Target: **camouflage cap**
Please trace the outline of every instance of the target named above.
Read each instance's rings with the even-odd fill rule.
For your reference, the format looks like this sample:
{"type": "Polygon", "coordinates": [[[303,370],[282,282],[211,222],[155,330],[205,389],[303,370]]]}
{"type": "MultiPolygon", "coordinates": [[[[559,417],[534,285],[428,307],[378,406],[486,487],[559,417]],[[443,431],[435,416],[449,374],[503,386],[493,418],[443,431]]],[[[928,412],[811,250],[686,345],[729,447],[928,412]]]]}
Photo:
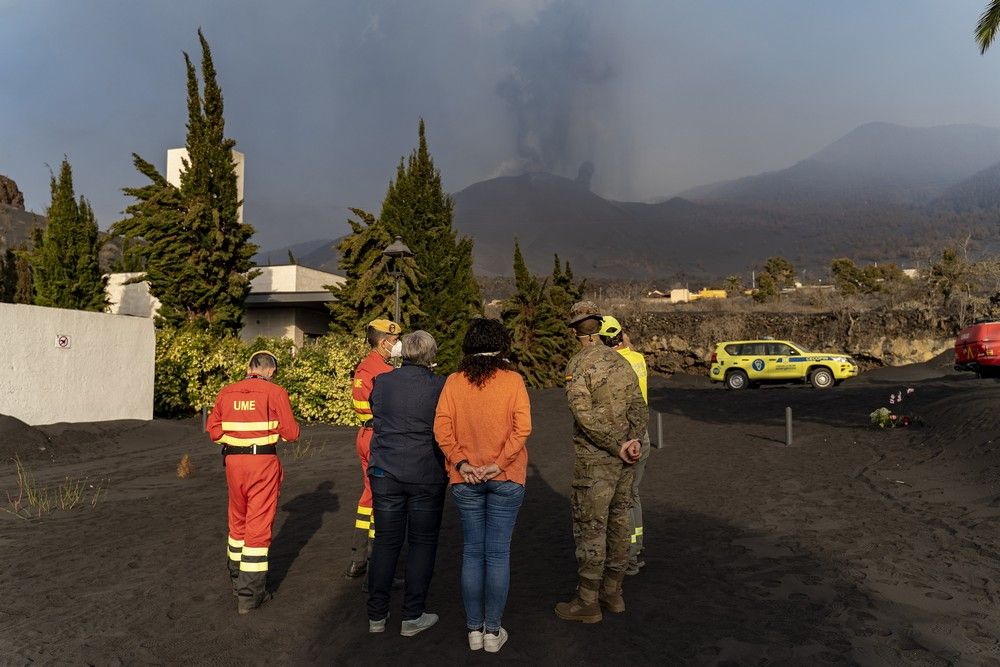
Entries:
{"type": "Polygon", "coordinates": [[[590,319],[600,320],[602,316],[596,305],[591,301],[581,301],[576,303],[571,307],[567,321],[567,325],[573,326],[585,320],[590,319]]]}

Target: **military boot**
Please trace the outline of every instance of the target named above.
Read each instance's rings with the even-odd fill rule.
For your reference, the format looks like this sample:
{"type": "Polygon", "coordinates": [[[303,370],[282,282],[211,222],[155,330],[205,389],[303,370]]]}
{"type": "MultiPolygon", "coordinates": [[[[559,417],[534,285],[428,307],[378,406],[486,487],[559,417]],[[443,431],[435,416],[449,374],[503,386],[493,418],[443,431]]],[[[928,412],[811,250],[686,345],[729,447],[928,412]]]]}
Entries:
{"type": "Polygon", "coordinates": [[[555,608],[556,615],[561,619],[586,623],[596,623],[601,621],[603,617],[598,599],[599,582],[581,578],[578,586],[576,595],[571,601],[558,603],[555,608]]]}
{"type": "Polygon", "coordinates": [[[622,581],[624,577],[624,573],[605,573],[599,593],[599,600],[600,606],[612,613],[623,613],[625,610],[625,604],[622,593],[622,581]]]}

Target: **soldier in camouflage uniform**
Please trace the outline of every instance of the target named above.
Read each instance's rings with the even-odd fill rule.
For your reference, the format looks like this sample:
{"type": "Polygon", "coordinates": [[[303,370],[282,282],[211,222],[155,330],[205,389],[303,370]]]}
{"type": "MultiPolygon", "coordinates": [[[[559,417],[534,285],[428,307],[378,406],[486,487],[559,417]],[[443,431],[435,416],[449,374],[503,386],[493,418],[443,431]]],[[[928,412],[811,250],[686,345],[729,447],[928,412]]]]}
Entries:
{"type": "Polygon", "coordinates": [[[557,604],[555,611],[560,618],[587,623],[602,621],[602,606],[612,613],[625,612],[621,586],[627,564],[632,528],[630,515],[635,464],[641,455],[640,440],[647,428],[648,413],[635,373],[623,357],[600,342],[601,315],[592,302],[579,302],[572,307],[568,323],[575,331],[582,348],[568,363],[566,373],[566,396],[575,419],[574,437],[575,459],[572,496],[573,527],[579,578],[576,596],[571,601],[557,604]]]}

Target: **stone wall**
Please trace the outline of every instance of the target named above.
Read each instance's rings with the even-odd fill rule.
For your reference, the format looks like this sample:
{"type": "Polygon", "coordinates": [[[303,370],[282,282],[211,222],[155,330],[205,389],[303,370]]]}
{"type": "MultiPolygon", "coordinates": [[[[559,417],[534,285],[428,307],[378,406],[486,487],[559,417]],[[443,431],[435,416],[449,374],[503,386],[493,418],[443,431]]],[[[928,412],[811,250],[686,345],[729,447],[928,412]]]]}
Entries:
{"type": "Polygon", "coordinates": [[[863,368],[924,362],[953,346],[954,334],[947,325],[918,311],[903,310],[854,313],[751,313],[697,312],[647,313],[627,318],[623,322],[635,348],[644,353],[652,370],[661,373],[689,372],[698,374],[708,367],[710,356],[716,344],[722,341],[759,338],[764,336],[793,341],[812,351],[846,352],[858,360],[863,368]]]}

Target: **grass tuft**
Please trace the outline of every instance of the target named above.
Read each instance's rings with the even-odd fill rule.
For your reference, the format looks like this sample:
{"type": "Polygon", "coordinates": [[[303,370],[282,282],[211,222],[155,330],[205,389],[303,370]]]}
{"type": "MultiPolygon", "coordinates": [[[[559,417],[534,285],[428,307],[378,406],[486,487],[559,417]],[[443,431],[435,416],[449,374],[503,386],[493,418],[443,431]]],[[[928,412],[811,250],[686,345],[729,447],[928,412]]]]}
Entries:
{"type": "Polygon", "coordinates": [[[177,468],[177,474],[178,478],[185,479],[193,475],[194,473],[194,468],[189,456],[186,452],[181,458],[177,468]]]}
{"type": "Polygon", "coordinates": [[[19,458],[15,457],[14,461],[18,488],[15,495],[7,491],[7,505],[0,509],[23,519],[39,518],[56,508],[67,511],[83,505],[86,501],[87,489],[93,490],[90,500],[90,507],[95,508],[102,496],[106,496],[108,480],[103,479],[95,486],[87,483],[85,479],[67,477],[52,491],[47,487],[39,485],[33,473],[19,458]]]}

